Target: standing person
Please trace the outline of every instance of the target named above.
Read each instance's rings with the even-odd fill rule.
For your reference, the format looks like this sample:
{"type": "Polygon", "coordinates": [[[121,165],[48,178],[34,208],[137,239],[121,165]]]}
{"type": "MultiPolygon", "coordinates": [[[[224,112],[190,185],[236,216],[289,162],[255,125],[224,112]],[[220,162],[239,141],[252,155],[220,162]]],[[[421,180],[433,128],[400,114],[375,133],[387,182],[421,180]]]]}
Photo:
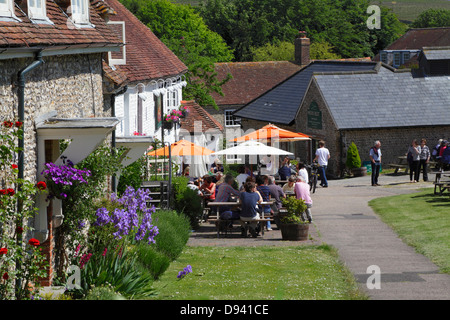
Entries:
{"type": "Polygon", "coordinates": [[[422,140],[421,138],[421,148],[419,168],[419,174],[418,178],[420,175],[420,171],[423,170],[423,180],[428,182],[427,167],[431,156],[429,148],[426,144],[427,140],[423,138],[422,140]]]}
{"type": "Polygon", "coordinates": [[[408,149],[407,157],[409,165],[410,173],[410,182],[418,182],[419,178],[419,171],[420,157],[421,149],[416,139],[414,139],[411,144],[411,145],[408,149]]]}
{"type": "Polygon", "coordinates": [[[321,179],[321,186],[324,187],[328,187],[328,182],[326,176],[326,170],[328,165],[328,161],[330,158],[330,154],[329,150],[325,147],[325,143],[322,139],[318,144],[319,148],[316,151],[314,161],[319,163],[319,172],[321,179]]]}
{"type": "Polygon", "coordinates": [[[441,144],[443,140],[444,139],[439,139],[438,142],[433,149],[432,153],[432,157],[434,161],[436,161],[438,156],[439,156],[439,150],[441,146],[441,144]]]}
{"type": "Polygon", "coordinates": [[[280,175],[280,180],[285,180],[289,178],[291,174],[290,161],[289,157],[286,156],[283,161],[278,171],[279,177],[280,175]]]}
{"type": "Polygon", "coordinates": [[[260,217],[257,209],[257,204],[261,203],[263,200],[260,194],[256,190],[256,186],[254,182],[246,182],[244,185],[244,192],[240,192],[240,200],[241,208],[240,219],[240,223],[242,227],[242,234],[245,238],[247,235],[245,225],[246,222],[250,222],[250,231],[253,237],[257,237],[257,221],[260,217]]]}
{"type": "MultiPolygon", "coordinates": [[[[263,175],[265,176],[257,176],[256,179],[256,183],[257,187],[256,188],[262,197],[264,202],[266,202],[270,201],[270,190],[268,186],[268,176],[263,175]]],[[[268,214],[272,213],[272,209],[271,209],[270,205],[263,205],[261,209],[263,210],[264,214],[268,214]]],[[[271,222],[267,220],[267,230],[269,231],[273,230],[271,228],[271,222]]]]}
{"type": "Polygon", "coordinates": [[[313,202],[310,195],[310,188],[308,184],[304,181],[303,177],[299,176],[297,181],[295,184],[294,188],[295,194],[297,199],[302,199],[304,200],[307,207],[306,211],[306,215],[309,222],[311,223],[312,221],[311,209],[313,202]]]}
{"type": "Polygon", "coordinates": [[[375,141],[374,145],[370,150],[369,155],[371,162],[371,170],[372,168],[371,180],[372,186],[379,186],[378,181],[379,174],[381,165],[381,155],[382,157],[381,150],[381,144],[379,140],[375,141]]]}
{"type": "Polygon", "coordinates": [[[239,167],[239,174],[236,178],[236,179],[238,183],[238,188],[240,189],[244,184],[246,180],[249,176],[245,171],[245,167],[244,166],[240,166],[242,167],[239,167]]]}

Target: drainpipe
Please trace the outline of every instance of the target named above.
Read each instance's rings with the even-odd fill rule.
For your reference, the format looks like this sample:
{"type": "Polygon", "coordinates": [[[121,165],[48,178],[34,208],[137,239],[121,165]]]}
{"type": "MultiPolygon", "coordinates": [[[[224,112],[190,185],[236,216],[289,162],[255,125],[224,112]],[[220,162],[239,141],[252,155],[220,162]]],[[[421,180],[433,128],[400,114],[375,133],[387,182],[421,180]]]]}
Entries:
{"type": "Polygon", "coordinates": [[[18,157],[18,178],[23,180],[24,174],[24,143],[25,121],[25,110],[24,106],[25,96],[25,75],[45,62],[42,59],[42,52],[38,51],[35,57],[35,61],[18,72],[18,120],[23,123],[22,131],[22,135],[19,140],[18,144],[19,148],[18,157]]]}
{"type": "MultiPolygon", "coordinates": [[[[25,75],[45,62],[42,59],[42,52],[38,51],[33,62],[18,72],[18,119],[22,124],[22,132],[18,142],[19,149],[18,154],[18,178],[23,180],[24,176],[24,144],[25,122],[25,110],[24,106],[25,96],[25,75]]],[[[23,208],[23,204],[20,199],[17,204],[17,208],[18,212],[21,212],[23,208]]],[[[21,288],[21,279],[18,278],[16,281],[16,288],[21,288]]],[[[16,269],[21,269],[21,261],[17,260],[16,263],[16,269]]],[[[20,182],[18,185],[18,192],[23,188],[20,182]]],[[[16,241],[19,242],[19,237],[17,237],[16,241]]]]}

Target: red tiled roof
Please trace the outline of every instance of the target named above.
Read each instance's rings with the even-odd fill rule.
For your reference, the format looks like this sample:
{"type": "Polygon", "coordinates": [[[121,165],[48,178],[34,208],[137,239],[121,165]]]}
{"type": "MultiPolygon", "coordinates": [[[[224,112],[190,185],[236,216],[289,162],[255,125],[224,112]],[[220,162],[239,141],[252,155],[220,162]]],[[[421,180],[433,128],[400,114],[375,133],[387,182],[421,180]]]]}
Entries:
{"type": "Polygon", "coordinates": [[[141,22],[117,0],[106,0],[104,1],[118,13],[110,18],[111,21],[125,21],[126,64],[115,66],[119,69],[126,72],[130,82],[144,81],[154,79],[165,78],[178,75],[187,71],[187,67],[185,65],[166,45],[162,43],[148,27],[141,22]]]}
{"type": "Polygon", "coordinates": [[[47,0],[46,4],[47,10],[47,17],[55,24],[40,24],[34,23],[26,16],[22,10],[15,6],[15,15],[22,21],[0,21],[0,48],[43,47],[56,47],[60,46],[63,47],[76,45],[82,47],[86,46],[91,47],[122,46],[122,42],[118,38],[106,25],[104,21],[96,12],[94,8],[90,7],[90,12],[91,22],[95,27],[87,27],[81,28],[75,27],[66,14],[54,1],[47,0]]]}
{"type": "Polygon", "coordinates": [[[104,76],[116,86],[123,86],[128,83],[127,79],[127,75],[122,71],[115,68],[114,69],[110,66],[103,60],[102,59],[102,63],[104,76]]]}
{"type": "Polygon", "coordinates": [[[221,80],[225,79],[228,72],[234,77],[222,86],[223,96],[213,92],[212,95],[218,105],[242,105],[247,103],[256,98],[298,71],[303,67],[288,61],[263,61],[261,62],[241,62],[219,63],[215,63],[215,71],[218,73],[217,78],[221,80]]]}
{"type": "Polygon", "coordinates": [[[201,121],[202,125],[202,133],[210,129],[216,129],[222,131],[223,127],[219,122],[204,109],[194,101],[190,100],[191,101],[181,101],[181,104],[189,107],[190,111],[187,117],[180,120],[181,127],[191,133],[194,133],[194,125],[196,121],[201,121]]]}
{"type": "Polygon", "coordinates": [[[450,46],[450,27],[443,27],[441,28],[432,28],[410,29],[401,37],[388,46],[385,50],[392,50],[421,49],[425,47],[450,46]]]}

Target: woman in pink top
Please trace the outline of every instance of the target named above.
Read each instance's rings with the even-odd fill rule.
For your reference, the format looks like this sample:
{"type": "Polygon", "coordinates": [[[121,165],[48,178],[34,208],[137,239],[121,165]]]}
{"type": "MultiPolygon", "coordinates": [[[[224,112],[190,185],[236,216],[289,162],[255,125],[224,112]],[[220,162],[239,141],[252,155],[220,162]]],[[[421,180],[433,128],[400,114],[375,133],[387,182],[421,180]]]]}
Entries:
{"type": "Polygon", "coordinates": [[[305,182],[303,177],[299,176],[297,181],[294,186],[294,192],[296,196],[297,199],[302,199],[304,200],[307,207],[306,212],[307,218],[310,223],[312,222],[312,217],[310,208],[311,208],[313,202],[310,195],[310,185],[305,182]]]}

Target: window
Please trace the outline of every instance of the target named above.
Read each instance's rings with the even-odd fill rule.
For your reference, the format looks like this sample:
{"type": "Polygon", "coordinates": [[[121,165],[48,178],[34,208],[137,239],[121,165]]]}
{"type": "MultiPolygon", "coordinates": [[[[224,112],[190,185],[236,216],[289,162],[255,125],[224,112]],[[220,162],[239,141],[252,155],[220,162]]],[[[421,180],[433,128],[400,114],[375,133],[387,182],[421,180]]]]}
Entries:
{"type": "Polygon", "coordinates": [[[166,95],[166,104],[168,108],[174,108],[178,107],[178,91],[176,90],[172,91],[168,91],[166,95]]]}
{"type": "Polygon", "coordinates": [[[232,113],[236,110],[225,110],[225,126],[227,127],[232,126],[236,126],[240,125],[240,123],[241,119],[239,117],[235,117],[232,113]]]}
{"type": "Polygon", "coordinates": [[[120,49],[119,51],[111,51],[108,53],[109,57],[109,63],[111,66],[116,65],[122,65],[126,64],[126,46],[125,41],[126,43],[125,22],[123,21],[108,21],[107,24],[109,28],[113,31],[124,44],[120,49]]]}
{"type": "Polygon", "coordinates": [[[410,52],[404,52],[403,55],[403,63],[406,63],[410,58],[410,52]]]}
{"type": "Polygon", "coordinates": [[[395,51],[394,56],[393,66],[396,67],[400,66],[401,62],[400,52],[396,52],[395,51]]]}
{"type": "Polygon", "coordinates": [[[13,0],[0,0],[0,17],[13,17],[13,3],[12,5],[13,0]]]}
{"type": "Polygon", "coordinates": [[[28,0],[28,14],[31,19],[47,19],[46,14],[46,1],[44,0],[28,0]]]}
{"type": "Polygon", "coordinates": [[[385,52],[381,52],[380,56],[381,62],[388,64],[387,63],[387,53],[385,52]]]}
{"type": "Polygon", "coordinates": [[[89,24],[89,0],[71,0],[72,19],[74,23],[79,24],[89,24]]]}

